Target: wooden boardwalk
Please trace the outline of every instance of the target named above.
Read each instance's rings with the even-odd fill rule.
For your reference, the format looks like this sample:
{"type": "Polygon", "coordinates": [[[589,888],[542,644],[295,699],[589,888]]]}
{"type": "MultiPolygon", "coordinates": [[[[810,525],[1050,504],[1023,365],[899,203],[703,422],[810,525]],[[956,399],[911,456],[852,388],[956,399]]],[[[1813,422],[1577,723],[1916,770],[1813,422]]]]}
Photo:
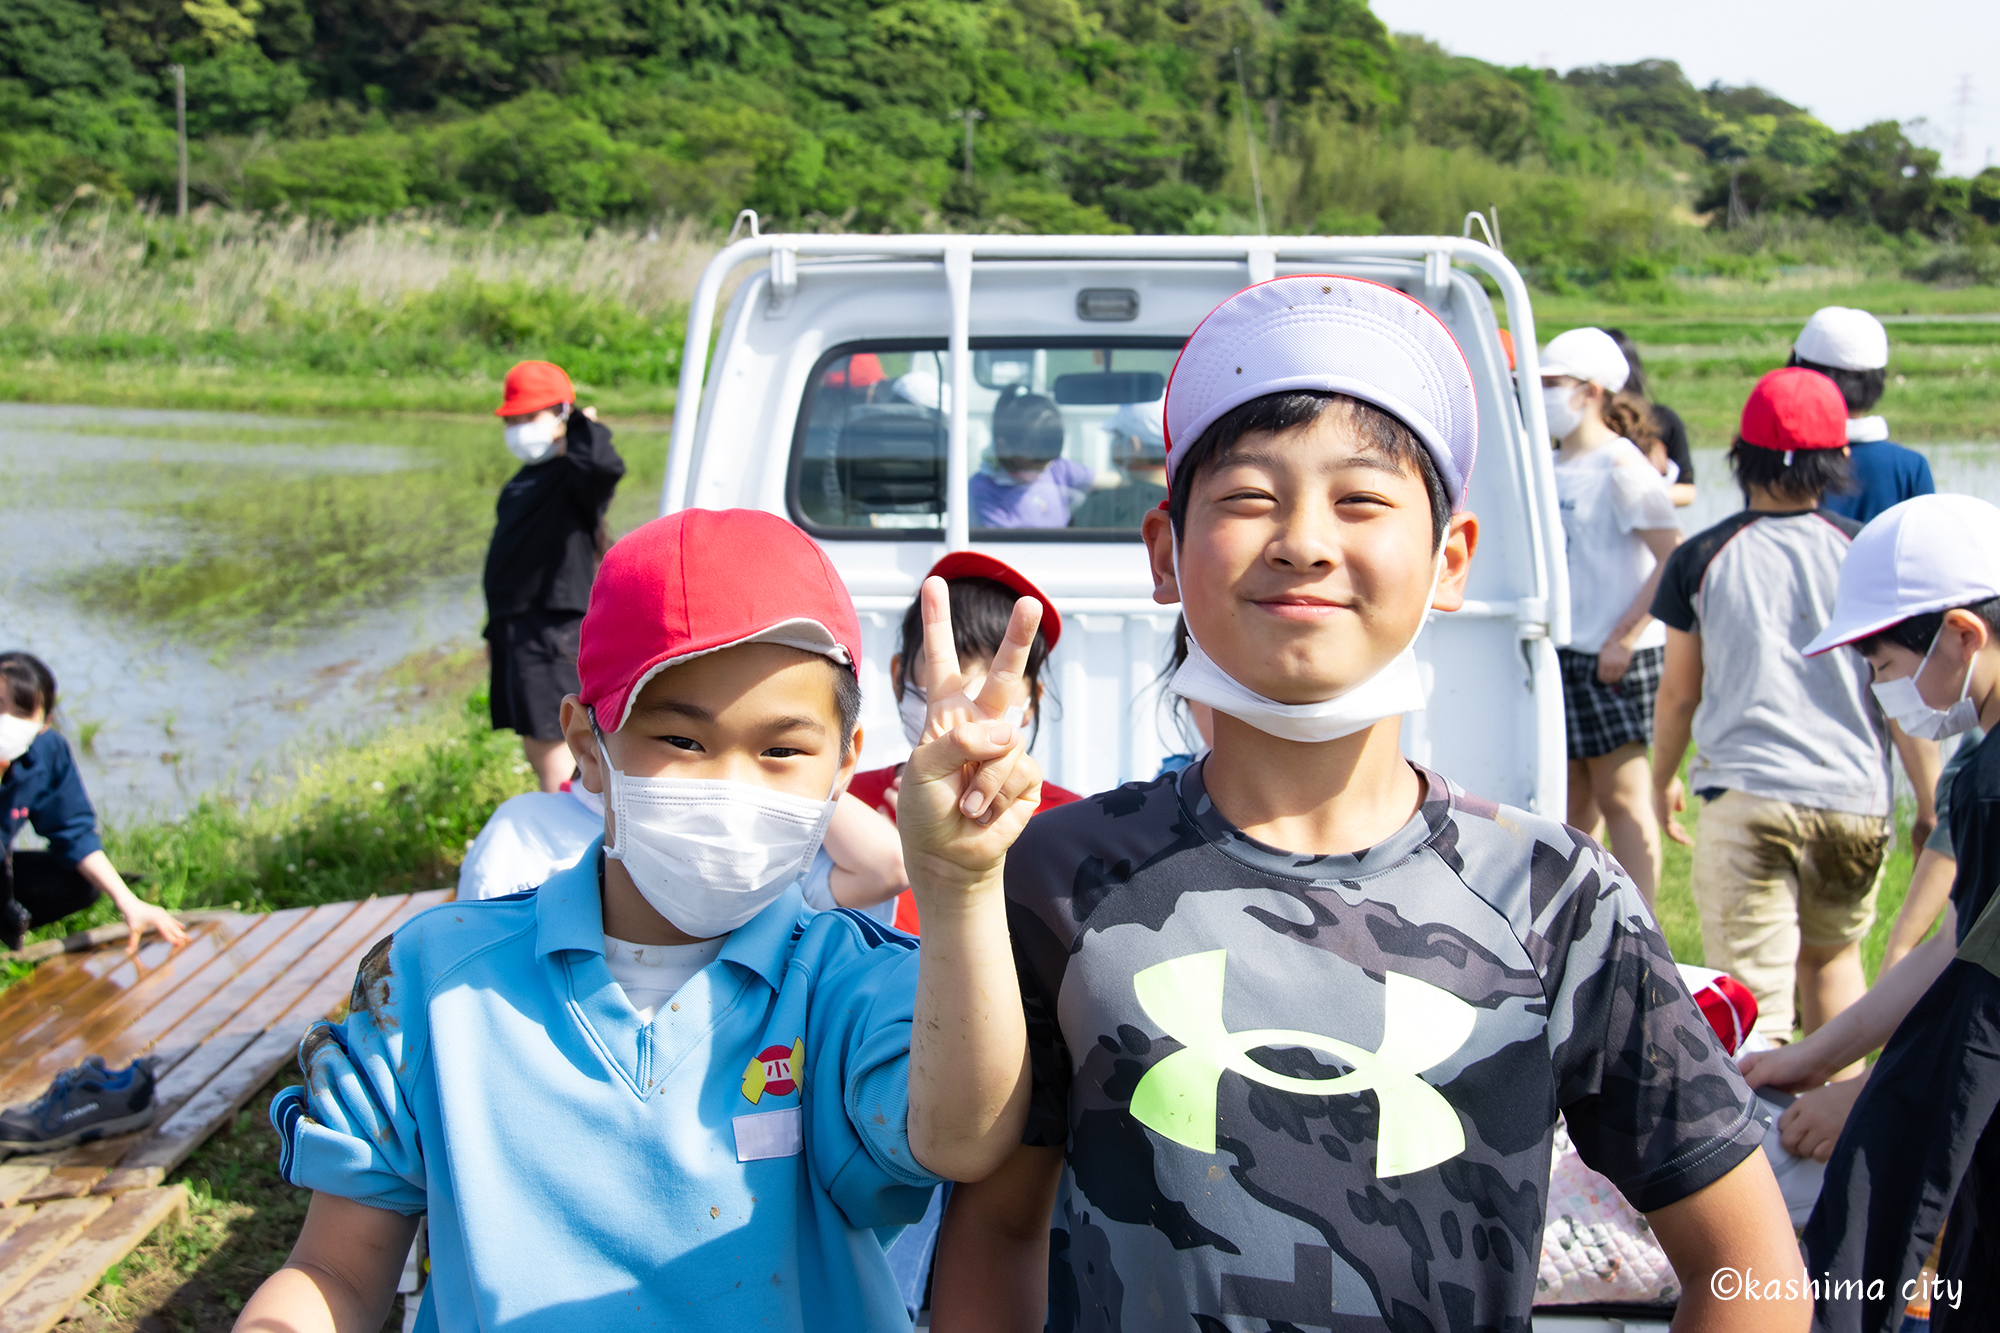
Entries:
{"type": "Polygon", "coordinates": [[[155,1227],[185,1211],[185,1187],[161,1183],[193,1150],[232,1118],[271,1077],[293,1060],[305,1026],[343,1011],[361,955],[411,915],[452,897],[448,889],[255,915],[214,913],[190,925],[191,942],[176,952],[156,940],[129,957],[120,943],[52,958],[0,997],[0,1106],[33,1100],[58,1072],[95,1053],[115,1069],[144,1054],[154,1057],[159,1081],[154,1122],[146,1131],[38,1156],[17,1156],[0,1165],[0,1333],[40,1333],[51,1328],[155,1227]]]}

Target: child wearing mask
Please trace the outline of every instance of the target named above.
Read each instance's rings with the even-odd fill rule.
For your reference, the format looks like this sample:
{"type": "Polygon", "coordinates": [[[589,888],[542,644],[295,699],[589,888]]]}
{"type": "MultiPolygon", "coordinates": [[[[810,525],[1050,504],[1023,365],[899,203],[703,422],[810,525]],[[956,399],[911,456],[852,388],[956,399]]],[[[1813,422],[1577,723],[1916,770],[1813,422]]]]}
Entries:
{"type": "Polygon", "coordinates": [[[973,475],[968,485],[975,526],[991,528],[1063,528],[1070,523],[1071,507],[1096,484],[1097,474],[1090,466],[1062,457],[1066,431],[1059,407],[1046,396],[1023,392],[1017,384],[1006,389],[992,411],[991,425],[994,465],[973,475]]]}
{"type": "Polygon", "coordinates": [[[1103,426],[1111,436],[1110,457],[1121,478],[1119,484],[1095,488],[1072,513],[1071,524],[1075,528],[1137,529],[1146,514],[1167,499],[1163,402],[1121,404],[1103,426]]]}
{"type": "MultiPolygon", "coordinates": [[[[1023,1013],[994,1004],[992,1022],[1023,1034],[1027,1128],[1016,1156],[991,1177],[953,1193],[933,1291],[936,1328],[1023,1330],[1049,1328],[1525,1328],[1531,1316],[1555,1125],[1645,1213],[1683,1282],[1680,1320],[1707,1330],[1802,1330],[1809,1308],[1797,1295],[1753,1306],[1715,1298],[1709,1276],[1723,1267],[1797,1281],[1803,1275],[1748,1091],[1704,1024],[1634,884],[1594,842],[1549,818],[1476,798],[1400,754],[1401,716],[1426,702],[1414,643],[1429,612],[1461,605],[1479,524],[1464,507],[1476,446],[1475,386],[1463,356],[1438,318],[1396,289],[1342,276],[1298,274],[1243,290],[1207,317],[1183,349],[1167,390],[1171,507],[1145,525],[1157,602],[1182,605],[1192,642],[1172,688],[1215,709],[1213,749],[1185,770],[1095,796],[1033,820],[1004,861],[1004,890],[1023,1013]]],[[[906,777],[901,825],[913,864],[925,846],[906,777]]]]}
{"type": "Polygon", "coordinates": [[[1929,1326],[1938,1333],[1990,1328],[2000,1292],[2000,1038],[2000,914],[1992,907],[2000,874],[2000,643],[2000,509],[1973,497],[1931,495],[1896,504],[1861,530],[1841,567],[1834,613],[1805,652],[1866,660],[1880,705],[1911,735],[1937,740],[1983,727],[1986,733],[1953,783],[1948,805],[1956,872],[1940,932],[1915,946],[1854,1004],[1796,1043],[1743,1060],[1750,1082],[1794,1091],[1819,1087],[1879,1047],[1882,1055],[1863,1077],[1835,1144],[1801,1146],[1828,1162],[1821,1197],[1802,1237],[1811,1272],[1825,1283],[1816,1327],[1841,1333],[1891,1328],[1942,1229],[1929,1326]]]}
{"type": "Polygon", "coordinates": [[[573,774],[576,762],[564,742],[558,718],[562,698],[577,689],[577,636],[598,560],[606,543],[603,519],[626,466],[592,409],[575,410],[576,391],[564,370],[546,362],[520,362],[507,374],[500,408],[506,446],[524,465],[503,487],[483,575],[488,621],[485,631],[491,664],[490,710],[493,729],[516,731],[542,791],[554,792],[573,774]]]}
{"type": "MultiPolygon", "coordinates": [[[[187,932],[166,910],[143,901],[128,887],[104,851],[95,813],[66,740],[54,725],[58,683],[40,658],[23,651],[0,652],[0,840],[0,936],[8,949],[19,949],[28,930],[52,924],[108,895],[128,928],[127,953],[135,953],[149,930],[174,947],[187,943],[187,932]],[[16,850],[13,842],[27,823],[48,842],[48,850],[16,850]]],[[[144,1127],[152,1119],[154,1082],[150,1062],[142,1060],[113,1072],[95,1055],[57,1076],[41,1098],[0,1113],[0,1152],[42,1152],[144,1127]]]]}
{"type": "Polygon", "coordinates": [[[1845,406],[1834,383],[1816,371],[1790,367],[1762,377],[1746,402],[1729,459],[1745,495],[1745,510],[1683,543],[1669,559],[1651,612],[1668,626],[1665,661],[1656,703],[1653,784],[1657,816],[1669,836],[1694,846],[1690,886],[1701,916],[1705,962],[1742,980],[1759,1002],[1757,1032],[1776,1044],[1791,1040],[1795,1019],[1808,1035],[1867,989],[1858,947],[1871,926],[1880,871],[1891,834],[1890,745],[1899,751],[1917,798],[1918,843],[1929,833],[1938,766],[1936,743],[1903,734],[1869,695],[1866,664],[1853,654],[1807,657],[1802,650],[1831,616],[1842,563],[1859,525],[1819,508],[1822,496],[1846,484],[1845,406]],[[1696,748],[1687,782],[1704,801],[1697,842],[1672,819],[1685,802],[1677,772],[1691,739],[1696,748]]]}
{"type": "Polygon", "coordinates": [[[1613,852],[1650,906],[1654,900],[1661,862],[1660,831],[1652,808],[1647,750],[1652,731],[1652,708],[1664,654],[1665,629],[1649,612],[1663,563],[1681,539],[1668,486],[1630,435],[1652,430],[1648,404],[1625,393],[1630,367],[1615,342],[1602,329],[1578,327],[1551,340],[1541,361],[1544,403],[1550,431],[1560,444],[1554,471],[1566,541],[1571,610],[1571,642],[1558,653],[1564,692],[1569,762],[1569,820],[1574,827],[1593,829],[1601,812],[1613,852]]]}
{"type": "MultiPolygon", "coordinates": [[[[379,943],[361,963],[348,1019],[308,1029],[299,1058],[307,1080],[273,1102],[285,1179],[316,1191],[292,1259],[244,1307],[238,1330],[379,1329],[419,1215],[428,1213],[432,1269],[417,1327],[443,1330],[890,1329],[909,1325],[882,1248],[897,1228],[918,1218],[940,1177],[984,1175],[1006,1150],[981,1125],[1002,1121],[1007,1082],[974,1050],[934,1035],[912,1053],[912,1018],[935,1034],[965,1030],[963,1011],[919,1002],[916,945],[851,911],[809,912],[797,888],[859,753],[858,619],[827,557],[796,528],[764,512],[686,510],[645,525],[612,548],[598,574],[581,634],[580,690],[563,701],[563,722],[586,787],[605,799],[605,837],[582,861],[528,894],[431,910],[379,943]]],[[[932,869],[987,858],[1026,821],[1040,776],[1005,715],[1035,623],[1031,602],[1017,611],[1006,654],[974,698],[941,679],[914,780],[950,808],[929,826],[932,869]]],[[[958,928],[1000,930],[997,913],[944,913],[937,932],[947,953],[964,947],[958,928]]],[[[990,987],[1007,973],[970,969],[973,983],[990,987]]]]}
{"type": "MultiPolygon", "coordinates": [[[[958,671],[968,680],[987,677],[1002,646],[1013,606],[1020,598],[1032,598],[1041,608],[1041,619],[1026,661],[1023,683],[1026,702],[1022,722],[1033,736],[1043,693],[1040,673],[1062,630],[1061,618],[1055,606],[1030,580],[1003,562],[981,553],[966,551],[943,556],[927,573],[926,580],[941,579],[947,588],[958,671]]],[[[928,709],[923,641],[922,597],[908,607],[901,626],[900,649],[888,664],[905,736],[913,748],[921,743],[928,709]]],[[[848,795],[894,822],[904,764],[858,773],[849,787],[848,795]]],[[[913,936],[921,931],[914,890],[906,890],[896,899],[893,924],[913,936]]],[[[1038,810],[1048,810],[1080,799],[1077,794],[1044,780],[1038,810]]]]}
{"type": "Polygon", "coordinates": [[[1923,455],[1891,440],[1886,420],[1873,412],[1886,390],[1888,351],[1886,330],[1877,318],[1865,310],[1835,306],[1815,311],[1801,331],[1787,364],[1816,370],[1834,381],[1846,404],[1850,486],[1828,494],[1823,504],[1830,511],[1865,525],[1894,505],[1911,498],[1934,493],[1935,488],[1928,462],[1923,455]]]}

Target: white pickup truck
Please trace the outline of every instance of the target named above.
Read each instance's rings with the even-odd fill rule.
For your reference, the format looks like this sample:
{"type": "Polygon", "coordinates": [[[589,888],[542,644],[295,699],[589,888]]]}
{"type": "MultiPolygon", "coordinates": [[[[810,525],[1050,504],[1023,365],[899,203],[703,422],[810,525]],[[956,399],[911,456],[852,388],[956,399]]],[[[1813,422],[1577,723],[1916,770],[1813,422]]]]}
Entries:
{"type": "MultiPolygon", "coordinates": [[[[886,668],[903,615],[924,574],[947,550],[984,549],[1022,570],[1057,602],[1066,629],[1043,678],[1054,691],[1035,750],[1051,779],[1082,794],[1155,775],[1165,754],[1191,749],[1160,697],[1176,611],[1155,603],[1137,520],[1159,493],[1118,467],[1112,439],[1157,403],[1178,350],[1205,314],[1239,288],[1283,274],[1337,272],[1389,283],[1420,299],[1441,317],[1463,348],[1477,383],[1480,451],[1467,502],[1482,524],[1465,608],[1433,616],[1416,647],[1430,684],[1429,708],[1405,721],[1403,749],[1481,795],[1559,817],[1565,809],[1566,744],[1555,648],[1569,639],[1566,567],[1527,290],[1515,267],[1494,248],[1462,238],[878,236],[760,235],[729,244],[706,268],[691,307],[679,399],[671,440],[662,512],[689,506],[758,508],[787,517],[819,540],[853,593],[864,632],[865,770],[907,755],[886,668]],[[993,408],[1020,392],[1047,397],[1064,419],[1064,457],[1090,471],[1092,488],[1061,528],[983,527],[970,480],[989,465],[993,408]],[[1487,283],[1501,295],[1520,366],[1511,372],[1487,283]],[[716,309],[730,281],[738,282],[716,336],[716,309]]],[[[1667,1310],[1629,1307],[1538,1310],[1536,1325],[1569,1333],[1664,1332],[1667,1310]]]]}
{"type": "Polygon", "coordinates": [[[1519,382],[1538,387],[1532,315],[1522,277],[1499,251],[1464,238],[756,235],[731,244],[707,266],[690,311],[679,403],[672,435],[663,513],[689,506],[759,508],[790,518],[820,541],[853,592],[864,631],[865,770],[906,755],[886,668],[902,616],[926,570],[949,549],[984,549],[1016,566],[1054,598],[1066,628],[1043,679],[1053,688],[1035,750],[1051,780],[1082,794],[1153,776],[1166,754],[1189,749],[1159,689],[1177,613],[1155,603],[1136,523],[1152,491],[1114,466],[1113,428],[1157,402],[1179,348],[1205,314],[1240,287],[1286,273],[1339,272],[1389,283],[1419,298],[1442,318],[1465,351],[1479,390],[1479,457],[1468,499],[1482,526],[1465,609],[1435,616],[1417,645],[1430,685],[1430,708],[1405,722],[1404,750],[1484,796],[1551,814],[1564,811],[1566,751],[1555,646],[1568,641],[1566,569],[1539,391],[1517,394],[1487,284],[1499,291],[1521,361],[1519,382]],[[1064,528],[982,527],[969,481],[990,459],[991,412],[1005,394],[1044,395],[1063,415],[1064,457],[1089,470],[1097,485],[1064,528]],[[715,338],[715,313],[727,282],[754,263],[735,290],[715,338]]]}

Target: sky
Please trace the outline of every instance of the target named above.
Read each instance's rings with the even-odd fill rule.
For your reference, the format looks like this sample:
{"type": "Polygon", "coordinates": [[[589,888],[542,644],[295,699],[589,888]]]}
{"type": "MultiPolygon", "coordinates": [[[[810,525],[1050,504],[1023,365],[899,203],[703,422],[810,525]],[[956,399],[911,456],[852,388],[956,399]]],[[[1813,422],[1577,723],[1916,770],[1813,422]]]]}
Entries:
{"type": "Polygon", "coordinates": [[[1393,31],[1420,33],[1452,52],[1503,65],[1530,65],[1566,71],[1579,65],[1632,63],[1645,58],[1675,59],[1696,86],[1755,84],[1807,110],[1837,130],[1846,131],[1883,119],[1928,121],[1914,136],[1944,154],[1946,172],[1963,176],[2000,161],[2000,2],[1993,0],[1818,0],[1810,5],[1769,0],[1677,0],[1669,4],[1581,4],[1573,0],[1373,0],[1372,9],[1393,31]]]}

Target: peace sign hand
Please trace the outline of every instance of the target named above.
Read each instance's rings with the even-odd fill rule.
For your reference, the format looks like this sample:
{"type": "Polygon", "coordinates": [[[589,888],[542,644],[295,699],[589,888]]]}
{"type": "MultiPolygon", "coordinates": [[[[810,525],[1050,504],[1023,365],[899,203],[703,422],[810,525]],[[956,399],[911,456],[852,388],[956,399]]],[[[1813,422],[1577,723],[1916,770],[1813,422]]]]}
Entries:
{"type": "Polygon", "coordinates": [[[967,887],[999,869],[1006,852],[1040,803],[1040,767],[1027,754],[1021,720],[1029,703],[1025,671],[1042,610],[1038,600],[1023,597],[1015,604],[1003,642],[984,678],[961,672],[952,629],[947,584],[940,578],[927,578],[920,593],[928,704],[923,740],[903,769],[896,812],[913,883],[967,887]]]}

